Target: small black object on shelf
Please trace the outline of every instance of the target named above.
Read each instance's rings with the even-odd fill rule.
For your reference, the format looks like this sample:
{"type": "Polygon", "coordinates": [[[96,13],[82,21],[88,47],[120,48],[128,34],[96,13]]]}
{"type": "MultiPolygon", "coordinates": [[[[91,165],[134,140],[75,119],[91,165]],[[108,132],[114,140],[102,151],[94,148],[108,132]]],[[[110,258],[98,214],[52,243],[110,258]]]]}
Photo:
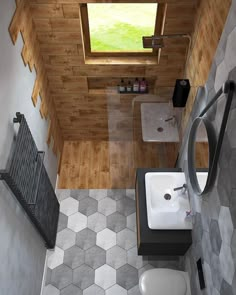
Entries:
{"type": "Polygon", "coordinates": [[[172,99],[174,108],[175,107],[185,107],[189,93],[190,89],[190,83],[188,79],[177,79],[176,82],[174,91],[172,99]]]}

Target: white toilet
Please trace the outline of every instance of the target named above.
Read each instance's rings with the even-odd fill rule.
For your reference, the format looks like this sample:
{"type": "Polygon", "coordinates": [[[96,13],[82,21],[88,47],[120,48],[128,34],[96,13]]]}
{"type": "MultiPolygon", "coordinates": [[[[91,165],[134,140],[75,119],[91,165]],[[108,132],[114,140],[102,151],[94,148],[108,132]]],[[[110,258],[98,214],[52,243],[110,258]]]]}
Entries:
{"type": "Polygon", "coordinates": [[[186,272],[169,269],[159,268],[148,270],[141,275],[139,281],[139,285],[140,291],[142,295],[191,295],[190,285],[188,273],[186,272]]]}

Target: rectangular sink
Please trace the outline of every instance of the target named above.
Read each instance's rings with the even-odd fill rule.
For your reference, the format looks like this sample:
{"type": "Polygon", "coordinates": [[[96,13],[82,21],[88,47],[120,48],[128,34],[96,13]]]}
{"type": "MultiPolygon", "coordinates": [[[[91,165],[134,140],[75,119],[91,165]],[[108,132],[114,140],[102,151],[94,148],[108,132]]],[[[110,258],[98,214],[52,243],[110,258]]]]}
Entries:
{"type": "Polygon", "coordinates": [[[181,230],[188,229],[192,229],[192,223],[191,218],[186,218],[186,211],[190,211],[190,205],[188,196],[187,192],[183,189],[176,191],[173,190],[174,188],[183,186],[186,182],[185,178],[185,174],[182,172],[151,172],[145,174],[145,178],[146,200],[147,207],[148,225],[150,229],[163,229],[168,230],[177,229],[181,230]]]}

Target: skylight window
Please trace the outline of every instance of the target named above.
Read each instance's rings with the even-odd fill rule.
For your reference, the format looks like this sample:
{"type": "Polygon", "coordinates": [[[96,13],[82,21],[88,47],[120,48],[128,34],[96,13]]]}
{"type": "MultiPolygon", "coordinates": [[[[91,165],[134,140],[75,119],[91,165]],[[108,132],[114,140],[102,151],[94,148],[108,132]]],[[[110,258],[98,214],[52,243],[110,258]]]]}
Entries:
{"type": "Polygon", "coordinates": [[[110,3],[104,4],[101,3],[97,4],[87,4],[86,9],[87,9],[86,13],[81,15],[87,15],[88,20],[83,20],[84,25],[88,24],[87,37],[84,42],[88,42],[89,51],[92,53],[95,52],[151,52],[151,49],[144,49],[142,45],[142,37],[154,35],[157,15],[158,4],[156,3],[129,4],[125,3],[118,4],[110,3]]]}

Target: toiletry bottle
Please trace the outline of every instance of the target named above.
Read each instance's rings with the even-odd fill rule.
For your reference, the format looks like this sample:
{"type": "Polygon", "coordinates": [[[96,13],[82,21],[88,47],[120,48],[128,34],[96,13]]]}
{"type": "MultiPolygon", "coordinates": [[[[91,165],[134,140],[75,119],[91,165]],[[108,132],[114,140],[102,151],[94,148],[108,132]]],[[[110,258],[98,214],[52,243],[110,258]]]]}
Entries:
{"type": "Polygon", "coordinates": [[[142,93],[146,92],[147,88],[147,86],[146,88],[147,84],[145,79],[144,77],[140,83],[140,92],[142,92],[142,93]]]}
{"type": "Polygon", "coordinates": [[[139,83],[138,78],[136,78],[133,84],[133,92],[139,92],[139,83]]]}
{"type": "Polygon", "coordinates": [[[120,93],[125,92],[126,89],[125,84],[123,79],[121,79],[120,88],[119,86],[119,91],[120,93]]]}
{"type": "Polygon", "coordinates": [[[132,86],[130,81],[128,81],[127,90],[127,92],[132,92],[132,86]]]}

